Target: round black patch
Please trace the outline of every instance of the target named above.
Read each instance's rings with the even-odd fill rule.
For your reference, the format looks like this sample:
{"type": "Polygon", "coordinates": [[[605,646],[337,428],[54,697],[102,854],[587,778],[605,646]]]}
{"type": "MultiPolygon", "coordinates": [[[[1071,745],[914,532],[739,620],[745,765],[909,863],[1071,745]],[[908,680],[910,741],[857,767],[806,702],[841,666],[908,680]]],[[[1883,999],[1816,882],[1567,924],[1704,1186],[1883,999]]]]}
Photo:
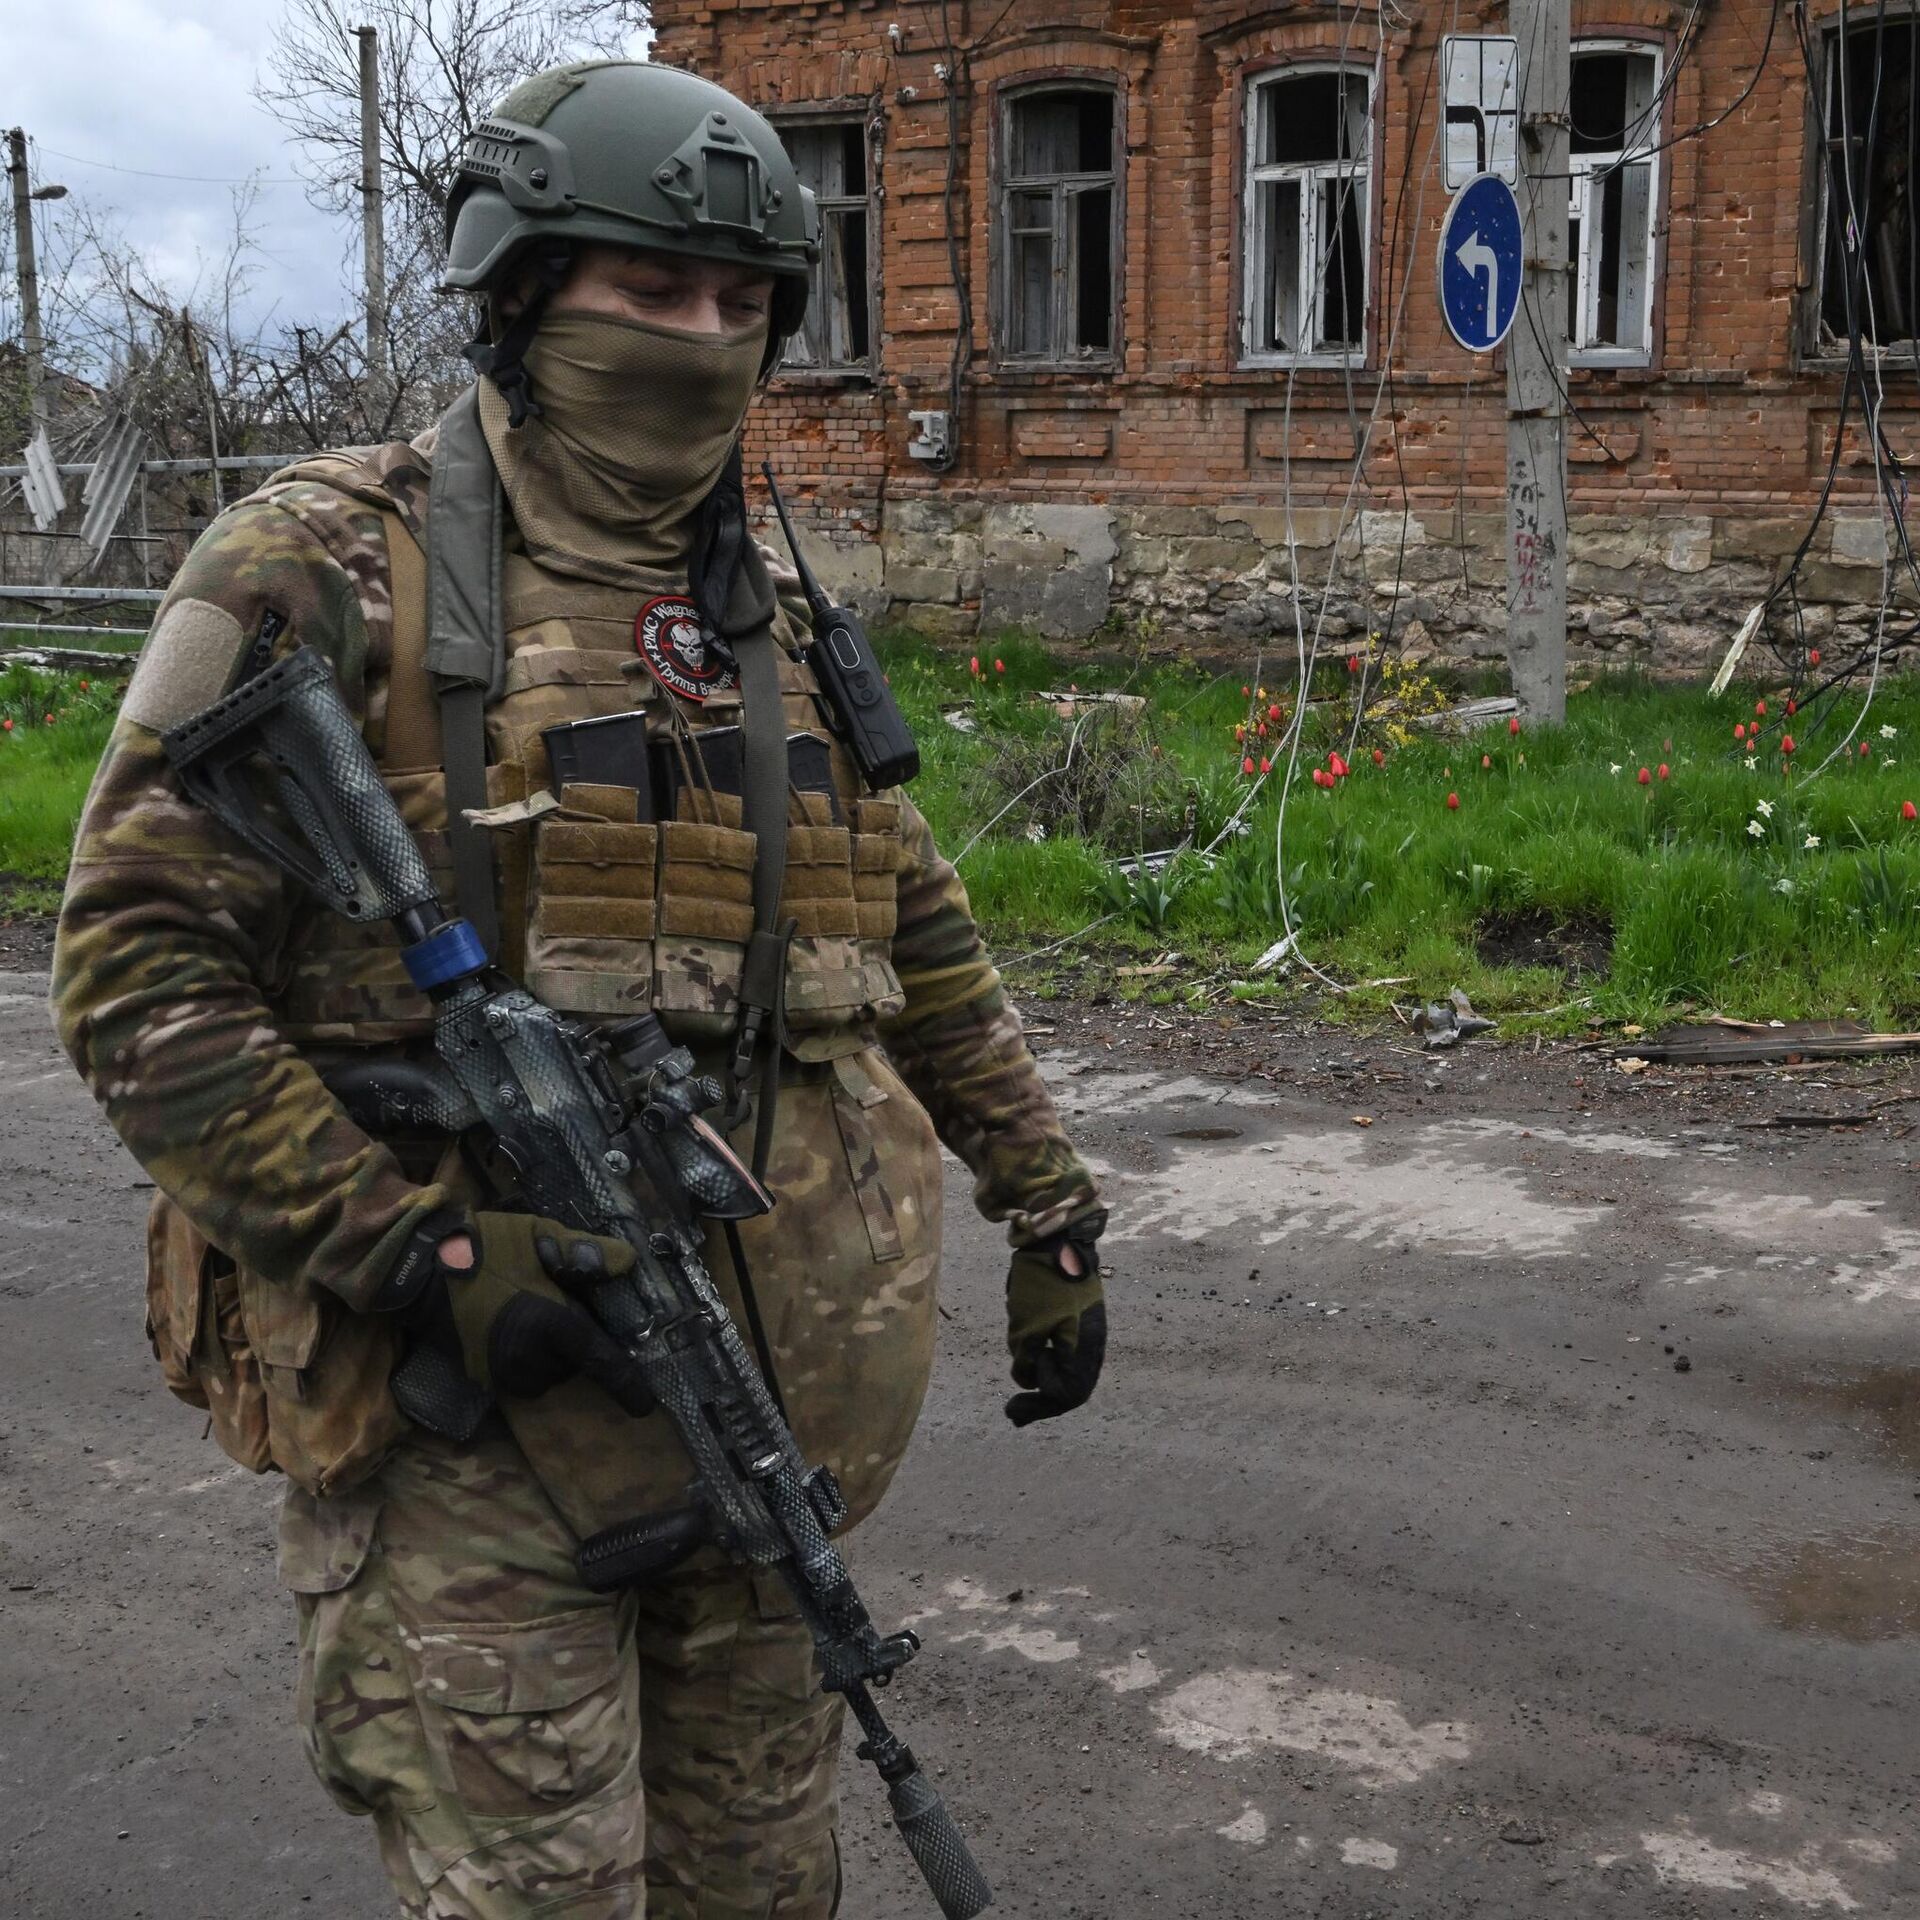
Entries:
{"type": "Polygon", "coordinates": [[[713,693],[733,688],[736,681],[736,668],[715,658],[706,646],[696,607],[688,597],[667,594],[653,599],[642,606],[635,623],[635,648],[655,678],[673,694],[696,703],[705,702],[713,693]]]}

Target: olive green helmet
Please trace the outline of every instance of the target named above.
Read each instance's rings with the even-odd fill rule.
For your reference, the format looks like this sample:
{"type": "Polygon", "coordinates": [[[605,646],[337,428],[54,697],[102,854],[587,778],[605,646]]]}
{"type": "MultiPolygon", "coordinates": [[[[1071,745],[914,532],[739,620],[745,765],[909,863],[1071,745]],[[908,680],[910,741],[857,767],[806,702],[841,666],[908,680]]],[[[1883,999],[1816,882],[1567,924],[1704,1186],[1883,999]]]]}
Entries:
{"type": "Polygon", "coordinates": [[[820,256],[819,221],[814,195],[801,184],[776,131],[763,116],[717,85],[683,70],[647,62],[588,61],[536,74],[516,87],[470,132],[447,208],[446,290],[485,293],[529,250],[553,242],[641,247],[738,264],[774,276],[769,364],[805,313],[809,266],[820,256]]]}

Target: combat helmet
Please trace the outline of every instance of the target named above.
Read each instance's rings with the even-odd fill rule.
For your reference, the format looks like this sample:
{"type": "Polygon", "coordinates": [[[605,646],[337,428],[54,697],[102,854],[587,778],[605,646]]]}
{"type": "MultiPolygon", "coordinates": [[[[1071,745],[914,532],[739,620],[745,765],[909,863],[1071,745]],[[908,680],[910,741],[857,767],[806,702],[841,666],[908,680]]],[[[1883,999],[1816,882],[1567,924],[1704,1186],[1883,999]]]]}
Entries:
{"type": "MultiPolygon", "coordinates": [[[[820,257],[819,219],[813,192],[802,186],[775,129],[762,115],[719,86],[687,71],[648,62],[597,59],[536,74],[512,89],[470,132],[447,206],[445,292],[487,293],[511,270],[531,263],[539,289],[521,332],[530,336],[544,298],[560,281],[573,248],[592,243],[646,248],[741,265],[773,276],[767,368],[772,367],[805,313],[809,267],[820,257]]],[[[510,382],[526,342],[502,336],[487,372],[510,382]]]]}

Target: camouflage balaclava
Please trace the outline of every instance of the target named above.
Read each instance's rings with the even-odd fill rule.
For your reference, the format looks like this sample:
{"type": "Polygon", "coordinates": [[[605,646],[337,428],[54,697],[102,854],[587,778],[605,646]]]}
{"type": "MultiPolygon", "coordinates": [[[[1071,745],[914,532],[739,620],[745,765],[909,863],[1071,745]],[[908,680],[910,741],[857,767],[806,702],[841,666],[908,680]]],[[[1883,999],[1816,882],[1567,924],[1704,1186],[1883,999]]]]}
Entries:
{"type": "Polygon", "coordinates": [[[755,389],[768,343],[768,321],[726,334],[695,333],[594,312],[550,307],[525,351],[525,366],[539,411],[511,428],[509,402],[490,380],[479,383],[480,417],[516,524],[531,556],[556,571],[613,584],[651,584],[642,576],[685,566],[702,504],[722,473],[755,389]]]}

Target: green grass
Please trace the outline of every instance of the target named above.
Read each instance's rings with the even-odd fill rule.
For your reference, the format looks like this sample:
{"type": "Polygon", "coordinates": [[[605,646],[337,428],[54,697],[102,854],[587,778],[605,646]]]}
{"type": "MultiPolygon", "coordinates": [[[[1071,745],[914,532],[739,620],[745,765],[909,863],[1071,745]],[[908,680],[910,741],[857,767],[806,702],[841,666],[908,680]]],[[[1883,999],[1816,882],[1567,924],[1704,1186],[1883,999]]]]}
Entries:
{"type": "MultiPolygon", "coordinates": [[[[1330,1005],[1364,1015],[1461,985],[1483,1009],[1506,1016],[1563,1008],[1522,1032],[1577,1025],[1587,1017],[1650,1023],[1689,1009],[1774,1019],[1853,1013],[1880,1024],[1920,1025],[1920,823],[1901,819],[1902,801],[1920,798],[1920,684],[1897,680],[1881,692],[1866,730],[1871,755],[1807,778],[1828,743],[1795,719],[1802,750],[1784,765],[1771,736],[1750,770],[1731,736],[1763,690],[1780,718],[1778,689],[1736,689],[1720,700],[1622,679],[1573,696],[1566,729],[1510,735],[1503,721],[1472,740],[1403,730],[1378,768],[1364,748],[1351,775],[1329,793],[1306,784],[1305,768],[1345,739],[1345,662],[1323,673],[1277,861],[1277,781],[1270,781],[1210,864],[1185,855],[1162,880],[1127,885],[1112,869],[1116,855],[1178,841],[1190,813],[1199,842],[1212,841],[1249,788],[1232,730],[1257,706],[1236,678],[1062,657],[1011,636],[973,654],[897,636],[881,642],[892,684],[922,743],[923,771],[912,792],[948,853],[959,856],[975,909],[996,948],[1014,956],[1068,942],[1017,976],[1028,992],[1054,978],[1096,985],[1115,967],[1172,948],[1184,956],[1178,973],[1117,983],[1160,999],[1293,994],[1298,986],[1249,971],[1280,930],[1278,870],[1308,957],[1358,993],[1330,1005]],[[1148,703],[1132,731],[1089,725],[1079,761],[1112,781],[1098,843],[1062,823],[1063,778],[1048,779],[982,838],[974,837],[1064,738],[1068,726],[1032,694],[1068,685],[1126,687],[1148,703]],[[1571,985],[1559,966],[1490,964],[1481,951],[1488,930],[1519,915],[1536,929],[1566,924],[1611,957],[1604,974],[1571,985]],[[1665,764],[1671,777],[1639,786],[1636,772],[1665,764]],[[946,724],[953,710],[974,722],[969,733],[946,724]]],[[[74,825],[118,696],[118,685],[15,667],[1,671],[0,848],[0,910],[45,910],[63,876],[74,825]]],[[[1275,663],[1269,698],[1290,698],[1275,663]]]]}
{"type": "MultiPolygon", "coordinates": [[[[1920,1019],[1920,823],[1901,819],[1902,801],[1920,798],[1920,684],[1884,687],[1865,731],[1871,753],[1808,778],[1837,730],[1808,739],[1808,714],[1790,721],[1800,751],[1784,762],[1771,734],[1749,770],[1732,734],[1764,691],[1776,723],[1784,717],[1778,689],[1736,688],[1720,699],[1624,679],[1573,696],[1565,729],[1511,735],[1504,720],[1471,739],[1415,732],[1376,768],[1368,751],[1332,792],[1306,784],[1306,768],[1345,741],[1344,662],[1316,687],[1331,700],[1312,715],[1278,861],[1276,780],[1209,867],[1189,856],[1174,868],[1171,901],[1107,880],[1084,842],[987,839],[961,865],[980,918],[1001,945],[1042,944],[1119,908],[1093,938],[1186,955],[1180,981],[1211,974],[1247,995],[1272,991],[1245,971],[1280,931],[1278,868],[1308,957],[1345,984],[1408,977],[1343,1003],[1363,1011],[1463,986],[1484,1009],[1510,1014],[1574,1003],[1557,1020],[1655,1021],[1689,1008],[1773,1019],[1853,1013],[1886,1024],[1920,1019]],[[1539,928],[1566,923],[1613,950],[1606,974],[1571,987],[1559,967],[1494,966],[1481,959],[1481,933],[1518,917],[1539,928]]],[[[1003,738],[1061,724],[1022,696],[1038,687],[1117,676],[1061,667],[1029,647],[983,648],[984,686],[958,658],[897,642],[888,655],[893,682],[927,747],[928,770],[914,793],[944,846],[956,851],[986,818],[978,787],[1003,738]],[[939,711],[967,701],[980,730],[957,734],[939,711]]],[[[1155,746],[1193,795],[1202,843],[1247,786],[1232,729],[1249,708],[1240,684],[1162,668],[1130,682],[1150,703],[1138,752],[1155,746]]]]}
{"type": "Polygon", "coordinates": [[[125,683],[72,674],[50,673],[16,664],[0,667],[0,912],[44,911],[64,879],[76,823],[125,683]]]}

